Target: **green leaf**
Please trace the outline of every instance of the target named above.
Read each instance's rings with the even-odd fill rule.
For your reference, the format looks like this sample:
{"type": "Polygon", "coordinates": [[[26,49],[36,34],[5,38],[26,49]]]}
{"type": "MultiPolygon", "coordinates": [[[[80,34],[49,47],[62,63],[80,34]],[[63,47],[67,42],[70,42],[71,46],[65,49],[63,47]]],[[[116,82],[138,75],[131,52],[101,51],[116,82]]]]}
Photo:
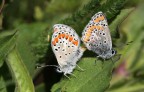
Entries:
{"type": "MultiPolygon", "coordinates": [[[[141,90],[144,90],[144,82],[141,77],[141,79],[131,79],[131,80],[125,80],[124,78],[123,80],[120,81],[125,81],[125,84],[122,84],[122,85],[118,85],[118,83],[116,84],[117,86],[114,87],[108,90],[108,92],[141,92],[141,90]]],[[[119,83],[120,83],[120,82],[119,83]]]]}
{"type": "Polygon", "coordinates": [[[6,86],[4,80],[2,76],[0,76],[0,92],[8,92],[6,90],[6,86]]]}
{"type": "Polygon", "coordinates": [[[42,83],[41,84],[35,87],[36,92],[45,92],[45,85],[46,84],[42,83]]]}
{"type": "Polygon", "coordinates": [[[3,64],[4,60],[6,56],[13,47],[15,46],[16,42],[16,32],[13,33],[9,32],[3,32],[5,33],[1,33],[0,38],[0,68],[3,64]]]}
{"type": "MultiPolygon", "coordinates": [[[[46,29],[47,25],[46,23],[42,23],[36,22],[38,23],[31,23],[31,25],[24,24],[19,26],[18,29],[19,31],[20,29],[19,35],[17,41],[17,48],[21,57],[21,58],[23,62],[26,66],[29,71],[30,74],[33,78],[35,71],[34,73],[35,69],[35,65],[36,61],[38,61],[39,57],[38,59],[37,56],[35,53],[39,51],[37,49],[36,51],[33,45],[34,42],[39,40],[38,39],[38,38],[42,31],[46,29]]],[[[46,46],[44,45],[39,44],[38,47],[41,48],[42,46],[46,46]]],[[[39,49],[42,51],[41,52],[45,53],[42,50],[43,49],[39,49]]],[[[43,39],[43,42],[45,39],[47,38],[43,39]]]]}
{"type": "Polygon", "coordinates": [[[9,70],[10,70],[13,77],[15,79],[16,85],[15,91],[18,92],[34,92],[34,86],[31,78],[27,69],[26,68],[26,67],[23,62],[20,56],[19,55],[18,51],[15,49],[17,48],[13,49],[8,55],[7,58],[6,62],[7,60],[7,65],[9,66],[9,70]]]}
{"type": "Polygon", "coordinates": [[[82,58],[84,59],[80,60],[79,65],[81,68],[86,69],[83,72],[81,71],[74,70],[73,74],[77,77],[75,79],[75,77],[71,75],[70,77],[70,81],[69,79],[65,77],[58,83],[53,86],[52,91],[53,92],[55,92],[59,90],[69,92],[103,92],[107,89],[109,85],[109,81],[111,80],[111,73],[113,68],[113,64],[112,61],[105,61],[103,64],[101,61],[97,61],[96,64],[96,66],[94,62],[95,62],[96,58],[82,58]]]}
{"type": "MultiPolygon", "coordinates": [[[[91,91],[91,92],[101,92],[104,91],[108,86],[109,84],[111,74],[110,71],[112,71],[112,67],[113,65],[112,64],[111,65],[106,64],[107,62],[104,62],[104,66],[106,64],[107,68],[104,69],[104,70],[103,69],[99,71],[95,70],[94,71],[98,72],[98,74],[94,75],[93,76],[96,76],[96,79],[93,79],[94,78],[86,73],[85,73],[85,71],[84,71],[84,74],[82,75],[89,76],[89,77],[87,77],[87,78],[83,79],[84,76],[79,77],[80,76],[80,72],[78,76],[79,78],[78,79],[81,79],[81,81],[77,80],[77,78],[73,80],[72,80],[72,83],[71,80],[70,81],[63,80],[59,84],[57,84],[53,87],[52,91],[54,92],[54,91],[56,91],[61,89],[62,91],[65,91],[65,90],[69,92],[73,91],[73,92],[87,92],[87,91],[91,91]],[[86,81],[86,79],[91,78],[90,82],[86,82],[86,83],[82,82],[82,81],[86,81]],[[105,76],[106,74],[107,73],[109,76],[105,76]],[[102,75],[99,74],[100,71],[102,75]],[[102,77],[102,75],[106,77],[102,77]],[[100,80],[104,80],[102,82],[100,80]],[[92,83],[94,83],[93,85],[92,83]],[[63,85],[62,87],[61,85],[63,85]],[[78,86],[77,83],[78,83],[78,86]],[[91,84],[91,85],[88,85],[91,84]],[[109,67],[109,66],[111,66],[109,67]],[[108,69],[108,68],[110,68],[108,69]],[[99,78],[101,78],[99,79],[99,78]],[[95,83],[97,83],[95,84],[95,83]],[[65,86],[65,85],[67,85],[65,86]],[[91,86],[89,87],[89,86],[91,86]],[[108,66],[107,66],[108,65],[108,66]],[[97,78],[98,78],[98,79],[97,78]],[[82,83],[83,83],[83,84],[82,83]],[[96,86],[96,87],[95,86],[96,86]],[[87,90],[86,90],[87,89],[87,90]],[[89,90],[90,89],[90,90],[89,90]]],[[[114,21],[111,23],[111,25],[110,25],[110,30],[112,30],[112,32],[111,33],[116,37],[118,36],[116,35],[117,33],[116,33],[117,32],[116,29],[118,25],[122,22],[134,8],[130,8],[130,9],[125,9],[121,11],[121,13],[114,19],[114,21]]],[[[85,63],[85,67],[87,66],[87,67],[90,66],[91,66],[85,63]]],[[[89,69],[89,72],[91,72],[93,69],[89,69]]],[[[82,61],[79,62],[84,63],[83,59],[82,61]]],[[[99,67],[102,67],[102,65],[98,65],[99,67]]],[[[89,60],[90,58],[87,61],[90,61],[91,62],[91,60],[89,60]]],[[[89,67],[89,68],[92,68],[92,67],[89,67]]],[[[87,68],[86,70],[88,70],[87,68]]],[[[94,74],[93,72],[92,74],[94,74]]],[[[102,61],[99,61],[102,62],[102,61]]],[[[75,74],[75,71],[74,74],[75,74]]],[[[84,67],[82,66],[82,67],[84,67]]],[[[93,61],[94,61],[94,60],[93,61]]],[[[110,63],[110,62],[109,62],[110,63]]]]}

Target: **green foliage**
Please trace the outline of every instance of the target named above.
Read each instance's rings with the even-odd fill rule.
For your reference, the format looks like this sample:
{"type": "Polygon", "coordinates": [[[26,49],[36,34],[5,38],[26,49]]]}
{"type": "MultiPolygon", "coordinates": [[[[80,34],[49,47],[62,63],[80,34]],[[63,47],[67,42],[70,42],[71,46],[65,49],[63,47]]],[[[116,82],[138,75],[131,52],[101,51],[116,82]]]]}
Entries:
{"type": "Polygon", "coordinates": [[[113,92],[117,91],[118,92],[141,92],[141,90],[144,90],[144,83],[143,79],[144,75],[144,70],[143,66],[144,62],[143,63],[144,57],[143,58],[144,50],[144,34],[143,29],[144,25],[144,21],[142,17],[144,14],[142,11],[144,8],[143,4],[142,4],[136,8],[129,16],[124,22],[122,25],[121,31],[122,35],[120,36],[126,35],[126,38],[122,39],[128,41],[134,41],[131,43],[122,50],[124,51],[121,51],[122,47],[119,51],[120,53],[120,51],[124,53],[122,58],[119,61],[119,62],[116,67],[117,67],[117,69],[121,68],[124,69],[122,73],[118,72],[115,72],[115,76],[114,74],[113,78],[111,82],[111,85],[108,91],[113,92]],[[122,63],[122,67],[121,65],[122,63]]]}
{"type": "Polygon", "coordinates": [[[53,90],[52,88],[52,92],[56,92],[56,90],[60,89],[61,91],[72,92],[89,92],[87,91],[96,92],[102,92],[106,90],[104,89],[107,89],[109,85],[109,82],[111,78],[111,74],[113,67],[112,68],[113,64],[111,60],[107,61],[109,62],[102,63],[101,61],[97,61],[96,64],[96,66],[94,62],[96,58],[84,58],[79,61],[79,63],[80,67],[85,69],[83,70],[85,71],[78,71],[78,66],[77,68],[74,72],[73,74],[77,77],[75,79],[75,77],[71,75],[70,80],[66,78],[66,77],[61,80],[58,84],[54,85],[53,90]]]}
{"type": "Polygon", "coordinates": [[[6,90],[6,86],[4,80],[2,76],[0,76],[0,83],[1,87],[0,85],[0,91],[3,92],[8,92],[6,90]]]}
{"type": "MultiPolygon", "coordinates": [[[[17,29],[20,31],[19,34],[17,41],[17,48],[22,59],[30,73],[31,77],[32,75],[32,78],[35,72],[35,68],[36,64],[35,64],[37,60],[37,57],[36,57],[34,52],[38,52],[39,51],[35,51],[34,47],[35,47],[34,45],[32,49],[32,43],[33,41],[37,41],[38,39],[36,38],[40,36],[38,35],[41,35],[41,31],[42,31],[46,28],[46,24],[42,23],[34,23],[30,25],[28,25],[24,24],[18,27],[17,29]],[[30,32],[32,33],[29,33],[30,32]]],[[[38,48],[42,48],[40,46],[42,45],[38,44],[38,46],[37,44],[38,48]]],[[[43,46],[43,47],[48,45],[46,44],[44,45],[43,46]]],[[[44,53],[46,52],[42,52],[40,53],[44,53]]],[[[44,40],[46,41],[48,40],[45,40],[46,38],[44,40]]]]}
{"type": "MultiPolygon", "coordinates": [[[[97,12],[99,11],[103,11],[108,19],[108,21],[111,20],[111,21],[115,19],[112,19],[117,16],[119,14],[120,10],[126,2],[128,0],[116,0],[118,1],[109,0],[105,3],[101,3],[104,1],[96,0],[91,0],[90,2],[81,9],[79,10],[71,16],[63,20],[62,20],[59,22],[57,23],[61,23],[66,24],[70,26],[75,29],[78,34],[81,35],[82,31],[83,30],[85,26],[93,15],[97,12]],[[82,26],[79,26],[80,25],[82,26]]],[[[36,50],[40,52],[41,51],[49,50],[49,48],[46,47],[39,49],[35,48],[38,49],[36,50]],[[44,48],[46,48],[48,49],[46,49],[44,48]]],[[[42,45],[46,44],[46,42],[44,41],[39,40],[41,41],[36,42],[36,44],[40,44],[42,45]]],[[[48,34],[51,38],[52,33],[52,29],[51,27],[50,30],[48,30],[48,34]]],[[[46,38],[47,36],[45,35],[47,32],[47,30],[44,35],[41,36],[39,37],[41,38],[38,38],[43,40],[44,36],[46,38]]],[[[115,35],[116,32],[113,30],[111,31],[112,35],[115,35]]],[[[41,54],[40,55],[41,56],[45,56],[41,54]]],[[[37,52],[38,56],[39,54],[37,52]]],[[[47,44],[49,45],[51,44],[47,44]]],[[[49,47],[51,46],[47,46],[49,47]]]]}
{"type": "MultiPolygon", "coordinates": [[[[109,82],[111,78],[111,75],[113,67],[112,68],[113,64],[112,62],[111,64],[111,60],[107,61],[103,63],[105,65],[99,64],[98,64],[94,67],[92,67],[92,63],[93,65],[96,58],[95,59],[89,58],[85,59],[87,60],[83,59],[85,60],[81,59],[79,65],[84,64],[80,67],[85,67],[86,69],[87,70],[82,73],[80,72],[79,71],[75,73],[74,71],[75,76],[78,78],[74,79],[73,79],[69,81],[66,79],[59,81],[61,82],[57,84],[53,87],[52,92],[54,92],[58,89],[61,89],[62,91],[66,91],[65,90],[69,92],[73,91],[74,92],[85,92],[89,91],[94,92],[101,92],[105,91],[108,86],[109,86],[109,82]],[[98,86],[93,86],[93,85],[97,85],[98,86]],[[87,63],[83,63],[85,62],[87,61],[87,63]],[[86,81],[86,83],[83,82],[86,81]],[[88,64],[90,63],[91,65],[88,64]],[[103,67],[108,67],[106,68],[103,67]],[[85,77],[83,76],[86,75],[85,77]],[[101,81],[102,80],[104,81],[101,81]],[[92,85],[89,85],[90,84],[92,85]]],[[[112,22],[110,26],[110,30],[113,30],[112,32],[113,32],[117,33],[114,30],[115,29],[116,31],[116,25],[117,27],[119,23],[120,24],[133,9],[133,8],[129,9],[126,9],[122,10],[119,16],[112,22]]],[[[100,62],[102,62],[101,60],[100,62]]]]}
{"type": "Polygon", "coordinates": [[[116,19],[112,21],[111,25],[109,27],[111,30],[111,36],[114,38],[120,38],[120,31],[119,33],[120,30],[118,26],[127,18],[132,11],[133,9],[134,11],[134,8],[130,8],[128,9],[123,9],[119,15],[118,15],[116,19]]]}
{"type": "Polygon", "coordinates": [[[15,44],[16,40],[16,32],[14,33],[1,33],[0,38],[0,67],[1,67],[6,56],[9,52],[11,50],[12,50],[16,43],[15,44]]]}
{"type": "Polygon", "coordinates": [[[15,89],[15,91],[22,92],[28,91],[29,92],[34,92],[34,86],[35,84],[35,91],[38,92],[50,91],[55,92],[89,92],[102,92],[106,91],[115,92],[124,92],[139,91],[144,90],[144,84],[143,79],[144,75],[143,60],[143,50],[144,40],[143,35],[144,22],[143,17],[144,15],[143,10],[144,8],[142,3],[138,8],[133,8],[138,2],[131,0],[67,0],[12,0],[7,1],[4,9],[2,13],[4,15],[0,15],[0,29],[6,32],[1,32],[0,35],[0,91],[5,92],[11,91],[15,89]],[[47,73],[41,72],[41,69],[34,69],[37,63],[43,63],[53,64],[57,62],[51,49],[51,44],[50,44],[52,32],[53,32],[52,28],[53,24],[60,23],[66,24],[74,28],[80,37],[83,30],[85,26],[93,15],[101,10],[105,14],[108,21],[109,26],[114,46],[118,53],[123,55],[117,63],[108,60],[104,61],[100,59],[98,59],[95,66],[96,55],[90,51],[86,51],[81,59],[77,64],[82,68],[86,70],[82,71],[77,71],[79,70],[78,66],[73,72],[76,78],[70,74],[70,80],[64,76],[62,78],[59,76],[53,74],[54,68],[45,72],[47,73]],[[13,29],[11,28],[17,29],[17,32],[8,31],[5,29],[13,29]],[[130,41],[134,42],[126,46],[126,45],[130,41]],[[32,82],[32,79],[34,79],[34,85],[32,82]],[[120,69],[123,69],[122,74],[120,69]],[[48,74],[48,76],[44,75],[48,74]],[[56,80],[60,79],[60,81],[56,80]],[[11,73],[8,72],[11,71],[11,73]]]}
{"type": "Polygon", "coordinates": [[[7,65],[8,65],[13,77],[14,78],[16,83],[16,87],[15,92],[34,92],[34,88],[31,77],[30,76],[24,64],[23,63],[21,58],[18,53],[16,49],[14,49],[11,51],[10,52],[7,57],[7,65]]]}

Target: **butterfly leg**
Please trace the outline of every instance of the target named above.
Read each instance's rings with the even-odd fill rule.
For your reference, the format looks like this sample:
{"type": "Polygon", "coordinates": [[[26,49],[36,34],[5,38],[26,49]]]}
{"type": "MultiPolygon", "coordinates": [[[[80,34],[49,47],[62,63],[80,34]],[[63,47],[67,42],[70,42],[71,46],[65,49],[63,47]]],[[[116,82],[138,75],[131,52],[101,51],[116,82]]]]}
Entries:
{"type": "Polygon", "coordinates": [[[98,55],[95,61],[95,66],[96,64],[96,63],[99,58],[99,57],[98,55]]]}
{"type": "Polygon", "coordinates": [[[84,71],[84,69],[83,69],[79,66],[76,64],[78,68],[82,71],[84,71]]]}
{"type": "Polygon", "coordinates": [[[104,60],[103,58],[102,63],[102,70],[104,66],[104,64],[105,58],[104,60]]]}
{"type": "Polygon", "coordinates": [[[64,75],[66,77],[70,80],[70,76],[69,78],[65,72],[64,75]]]}
{"type": "Polygon", "coordinates": [[[73,77],[77,78],[74,74],[70,73],[70,75],[75,76],[73,77]]]}
{"type": "Polygon", "coordinates": [[[105,59],[103,59],[102,62],[103,65],[105,60],[105,59]]]}

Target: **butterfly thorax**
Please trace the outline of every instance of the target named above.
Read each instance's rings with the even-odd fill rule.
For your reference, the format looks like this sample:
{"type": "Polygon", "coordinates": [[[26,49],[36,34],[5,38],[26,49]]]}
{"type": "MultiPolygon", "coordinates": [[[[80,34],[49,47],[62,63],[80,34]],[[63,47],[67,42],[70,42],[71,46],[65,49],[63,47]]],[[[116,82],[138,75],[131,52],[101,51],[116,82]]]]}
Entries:
{"type": "Polygon", "coordinates": [[[66,64],[68,65],[61,66],[63,67],[59,66],[58,72],[62,72],[66,74],[71,74],[74,69],[76,66],[77,65],[66,64]]]}

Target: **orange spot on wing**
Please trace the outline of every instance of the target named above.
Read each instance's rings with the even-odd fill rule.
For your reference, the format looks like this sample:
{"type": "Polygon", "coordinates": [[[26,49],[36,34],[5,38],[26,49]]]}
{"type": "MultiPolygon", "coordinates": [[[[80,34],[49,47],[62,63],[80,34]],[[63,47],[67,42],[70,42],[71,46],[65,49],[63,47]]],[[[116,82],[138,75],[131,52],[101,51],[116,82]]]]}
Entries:
{"type": "Polygon", "coordinates": [[[77,46],[78,45],[78,41],[73,41],[72,43],[77,46]]]}
{"type": "Polygon", "coordinates": [[[98,23],[99,21],[98,17],[97,19],[94,20],[95,23],[98,23]]]}
{"type": "Polygon", "coordinates": [[[68,39],[69,35],[68,36],[66,33],[65,38],[68,39]]]}
{"type": "Polygon", "coordinates": [[[61,34],[62,38],[66,37],[65,36],[65,34],[61,34]]]}
{"type": "Polygon", "coordinates": [[[91,35],[91,33],[87,33],[86,36],[86,37],[90,37],[91,35]]]}
{"type": "Polygon", "coordinates": [[[97,18],[93,21],[96,23],[97,23],[101,20],[104,20],[105,18],[106,17],[102,16],[97,18]]]}
{"type": "Polygon", "coordinates": [[[73,37],[70,36],[69,39],[70,43],[73,39],[73,37]]]}
{"type": "Polygon", "coordinates": [[[101,26],[95,26],[95,28],[99,30],[103,30],[103,27],[101,26]]]}
{"type": "Polygon", "coordinates": [[[57,43],[58,43],[58,39],[60,38],[57,37],[53,40],[57,43]]]}
{"type": "Polygon", "coordinates": [[[91,33],[93,31],[90,29],[86,32],[91,33]]]}
{"type": "Polygon", "coordinates": [[[51,44],[56,45],[56,42],[54,41],[51,42],[53,43],[51,44]]]}
{"type": "Polygon", "coordinates": [[[102,16],[101,15],[100,20],[104,20],[104,16],[102,16]]]}
{"type": "Polygon", "coordinates": [[[100,26],[96,26],[97,29],[100,30],[100,26]]]}
{"type": "Polygon", "coordinates": [[[83,41],[86,42],[89,40],[89,37],[85,37],[83,41]]]}

